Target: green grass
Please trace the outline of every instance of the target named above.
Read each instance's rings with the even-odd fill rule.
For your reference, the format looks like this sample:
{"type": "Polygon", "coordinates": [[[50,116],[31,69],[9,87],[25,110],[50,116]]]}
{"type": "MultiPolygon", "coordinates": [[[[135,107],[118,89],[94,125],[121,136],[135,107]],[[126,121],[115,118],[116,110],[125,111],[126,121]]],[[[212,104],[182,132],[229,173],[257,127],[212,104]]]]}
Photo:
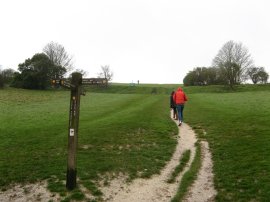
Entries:
{"type": "Polygon", "coordinates": [[[266,91],[270,91],[270,84],[259,84],[255,85],[251,84],[247,84],[243,85],[236,85],[233,90],[228,86],[219,85],[203,86],[193,86],[183,87],[184,91],[188,94],[207,93],[232,93],[247,92],[251,92],[266,91]]]}
{"type": "Polygon", "coordinates": [[[218,201],[269,201],[270,199],[270,143],[270,91],[263,91],[267,86],[262,90],[261,86],[257,86],[257,91],[255,91],[256,86],[253,86],[250,92],[217,93],[199,93],[189,94],[189,101],[186,106],[185,111],[185,120],[197,130],[206,130],[206,134],[201,133],[199,137],[208,139],[213,156],[215,180],[215,186],[218,192],[216,199],[218,201]]]}
{"type": "Polygon", "coordinates": [[[172,171],[170,178],[166,181],[169,183],[173,183],[175,182],[175,178],[182,172],[189,161],[190,159],[190,155],[191,151],[190,150],[186,150],[182,155],[179,161],[179,163],[175,168],[173,172],[172,171]]]}
{"type": "Polygon", "coordinates": [[[251,84],[240,85],[236,85],[233,90],[230,87],[221,85],[203,86],[189,86],[187,87],[182,85],[174,84],[138,84],[140,85],[135,84],[135,86],[131,86],[130,84],[127,84],[111,83],[108,88],[104,88],[100,87],[92,86],[85,87],[86,91],[89,92],[107,93],[128,94],[164,94],[168,95],[179,87],[182,87],[187,94],[208,93],[230,93],[249,92],[266,91],[270,91],[270,84],[259,84],[255,85],[251,84]]]}
{"type": "MultiPolygon", "coordinates": [[[[148,177],[159,172],[160,170],[170,158],[174,150],[176,143],[177,128],[169,116],[169,101],[167,95],[157,94],[117,94],[88,92],[81,100],[81,106],[79,132],[79,141],[77,161],[77,175],[80,180],[79,182],[89,189],[95,195],[100,196],[98,188],[94,186],[96,181],[103,177],[110,177],[114,174],[123,173],[128,175],[130,179],[137,177],[148,177]]],[[[38,180],[49,179],[49,189],[59,193],[63,196],[71,197],[65,191],[65,181],[67,158],[68,112],[70,95],[69,91],[34,91],[8,88],[0,91],[0,135],[1,139],[0,146],[0,186],[2,190],[13,183],[34,182],[38,180]]],[[[81,198],[81,194],[75,194],[75,198],[81,198]]]]}
{"type": "Polygon", "coordinates": [[[129,84],[121,84],[115,83],[117,84],[112,83],[114,84],[110,84],[108,88],[105,88],[93,86],[89,86],[85,87],[85,90],[88,92],[108,93],[127,94],[164,94],[168,95],[180,85],[174,84],[140,84],[138,85],[136,84],[133,86],[129,84]]]}

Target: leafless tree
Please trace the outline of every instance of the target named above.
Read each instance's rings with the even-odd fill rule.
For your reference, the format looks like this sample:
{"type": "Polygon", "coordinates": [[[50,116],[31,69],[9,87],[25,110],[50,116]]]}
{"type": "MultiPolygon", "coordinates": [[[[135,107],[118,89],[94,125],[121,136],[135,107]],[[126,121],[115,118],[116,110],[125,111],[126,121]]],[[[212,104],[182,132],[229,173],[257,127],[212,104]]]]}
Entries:
{"type": "Polygon", "coordinates": [[[252,67],[254,68],[250,68],[248,72],[251,79],[254,84],[258,83],[265,84],[266,84],[269,77],[269,74],[265,71],[264,67],[252,67]]]}
{"type": "Polygon", "coordinates": [[[257,84],[259,81],[259,74],[258,74],[260,70],[260,68],[258,67],[250,67],[249,69],[248,67],[247,74],[254,84],[257,84]]]}
{"type": "Polygon", "coordinates": [[[106,66],[101,66],[101,71],[102,72],[98,73],[98,77],[100,78],[104,78],[108,81],[111,81],[113,77],[113,73],[110,69],[109,65],[104,65],[106,66]]]}
{"type": "Polygon", "coordinates": [[[259,74],[260,80],[259,80],[262,84],[266,84],[268,80],[269,76],[269,74],[267,72],[263,71],[259,72],[259,74]]]}
{"type": "Polygon", "coordinates": [[[248,49],[241,44],[243,43],[236,43],[233,41],[227,41],[223,46],[213,60],[213,66],[221,68],[221,69],[224,74],[224,78],[231,87],[236,84],[239,84],[246,79],[246,75],[245,72],[248,68],[253,66],[253,61],[250,54],[249,53],[248,49]]]}
{"type": "Polygon", "coordinates": [[[55,42],[49,42],[43,49],[43,51],[49,58],[53,63],[55,65],[59,67],[63,67],[64,68],[68,71],[71,71],[73,68],[72,56],[71,56],[67,53],[65,49],[62,45],[55,42]]]}

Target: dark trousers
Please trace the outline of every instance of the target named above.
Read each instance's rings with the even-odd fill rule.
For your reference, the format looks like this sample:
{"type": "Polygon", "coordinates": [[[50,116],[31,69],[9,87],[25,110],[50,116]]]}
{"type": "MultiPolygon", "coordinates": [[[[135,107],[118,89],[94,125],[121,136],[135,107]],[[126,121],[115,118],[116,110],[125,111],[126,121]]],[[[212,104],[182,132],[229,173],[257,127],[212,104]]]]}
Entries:
{"type": "Polygon", "coordinates": [[[175,118],[176,120],[177,116],[177,110],[175,106],[173,108],[172,106],[173,114],[173,118],[175,118]]]}
{"type": "Polygon", "coordinates": [[[180,122],[183,122],[183,116],[184,104],[177,104],[176,107],[178,115],[178,118],[180,122]]]}

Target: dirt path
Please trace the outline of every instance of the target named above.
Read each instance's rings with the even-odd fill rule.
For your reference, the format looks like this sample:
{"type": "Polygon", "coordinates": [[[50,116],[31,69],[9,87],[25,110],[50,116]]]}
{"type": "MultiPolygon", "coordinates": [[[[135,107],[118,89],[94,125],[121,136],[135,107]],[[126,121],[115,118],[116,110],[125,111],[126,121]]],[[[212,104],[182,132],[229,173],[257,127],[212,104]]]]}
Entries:
{"type": "MultiPolygon", "coordinates": [[[[115,179],[111,182],[109,187],[105,187],[101,190],[104,194],[105,201],[124,202],[167,202],[171,200],[175,194],[182,177],[184,173],[188,170],[190,165],[194,158],[195,152],[195,145],[194,145],[197,140],[194,132],[188,125],[184,123],[180,128],[178,136],[178,143],[175,151],[171,159],[162,171],[160,175],[155,175],[149,179],[135,179],[132,183],[128,184],[124,184],[124,179],[120,177],[117,179],[115,179]],[[179,159],[185,150],[191,150],[191,157],[187,167],[177,178],[176,182],[174,184],[170,184],[166,182],[170,175],[178,164],[179,163],[179,159]]],[[[203,163],[202,168],[199,173],[198,178],[188,193],[187,198],[186,196],[185,201],[201,201],[212,201],[216,193],[213,187],[213,183],[212,166],[211,155],[209,151],[207,142],[202,142],[202,154],[203,163]]]]}
{"type": "MultiPolygon", "coordinates": [[[[100,189],[104,193],[103,198],[105,201],[116,202],[169,202],[174,196],[184,173],[188,170],[190,165],[194,158],[195,154],[195,142],[197,141],[195,133],[185,122],[180,128],[177,140],[178,142],[176,149],[171,159],[164,168],[159,175],[155,175],[148,179],[136,179],[129,184],[126,183],[125,176],[121,176],[111,181],[109,186],[103,187],[100,189]],[[166,182],[172,172],[179,162],[179,159],[185,150],[191,150],[191,157],[187,166],[181,174],[176,178],[176,182],[172,184],[166,182]]],[[[212,163],[211,158],[211,153],[209,152],[208,143],[205,141],[201,141],[202,157],[202,167],[199,172],[197,179],[190,189],[184,201],[193,202],[200,202],[213,201],[216,194],[213,185],[212,163]]],[[[62,199],[57,195],[51,194],[46,188],[46,182],[38,182],[40,183],[25,185],[17,185],[10,189],[4,192],[0,191],[0,201],[13,201],[17,202],[36,201],[59,201],[62,199]]]]}
{"type": "Polygon", "coordinates": [[[121,185],[121,189],[115,190],[114,184],[120,184],[119,179],[115,179],[111,184],[112,186],[101,191],[104,193],[104,197],[107,201],[128,202],[136,202],[165,201],[169,201],[174,195],[178,187],[178,183],[181,179],[182,176],[179,176],[174,184],[170,184],[166,182],[173,170],[179,163],[179,159],[184,151],[188,149],[191,150],[191,160],[193,160],[195,152],[195,145],[196,139],[195,135],[189,127],[185,124],[183,124],[180,129],[181,137],[177,139],[178,143],[175,151],[171,159],[162,171],[160,175],[155,175],[149,179],[135,179],[131,184],[127,184],[121,185]]]}
{"type": "Polygon", "coordinates": [[[0,201],[3,202],[31,202],[42,201],[47,202],[51,200],[52,201],[61,201],[61,199],[59,195],[50,193],[47,189],[47,183],[43,181],[44,182],[39,182],[35,184],[17,185],[16,185],[12,188],[5,191],[4,192],[0,191],[0,201]]]}
{"type": "Polygon", "coordinates": [[[213,185],[213,176],[214,178],[212,171],[213,164],[211,158],[211,154],[209,150],[208,142],[204,141],[201,141],[202,161],[202,166],[199,172],[198,177],[197,179],[189,190],[189,191],[186,197],[183,201],[187,202],[200,202],[205,201],[210,202],[214,201],[215,196],[217,193],[213,185]]]}

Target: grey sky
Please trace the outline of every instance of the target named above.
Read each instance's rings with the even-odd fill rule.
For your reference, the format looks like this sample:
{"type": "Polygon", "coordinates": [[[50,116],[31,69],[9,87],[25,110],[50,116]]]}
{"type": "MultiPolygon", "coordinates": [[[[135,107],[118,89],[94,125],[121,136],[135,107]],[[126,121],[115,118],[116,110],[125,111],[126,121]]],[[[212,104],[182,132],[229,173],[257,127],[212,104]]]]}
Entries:
{"type": "Polygon", "coordinates": [[[143,83],[181,83],[187,72],[198,66],[210,66],[213,59],[223,44],[230,40],[243,43],[249,50],[257,66],[263,66],[270,73],[269,51],[270,47],[270,3],[266,0],[191,0],[187,1],[179,0],[58,0],[0,0],[0,64],[4,68],[10,68],[17,69],[19,63],[23,63],[26,58],[31,58],[35,53],[42,52],[43,46],[52,41],[62,44],[74,58],[76,68],[83,69],[88,72],[88,77],[96,77],[101,65],[109,65],[114,73],[113,82],[135,82],[139,80],[143,83]]]}

